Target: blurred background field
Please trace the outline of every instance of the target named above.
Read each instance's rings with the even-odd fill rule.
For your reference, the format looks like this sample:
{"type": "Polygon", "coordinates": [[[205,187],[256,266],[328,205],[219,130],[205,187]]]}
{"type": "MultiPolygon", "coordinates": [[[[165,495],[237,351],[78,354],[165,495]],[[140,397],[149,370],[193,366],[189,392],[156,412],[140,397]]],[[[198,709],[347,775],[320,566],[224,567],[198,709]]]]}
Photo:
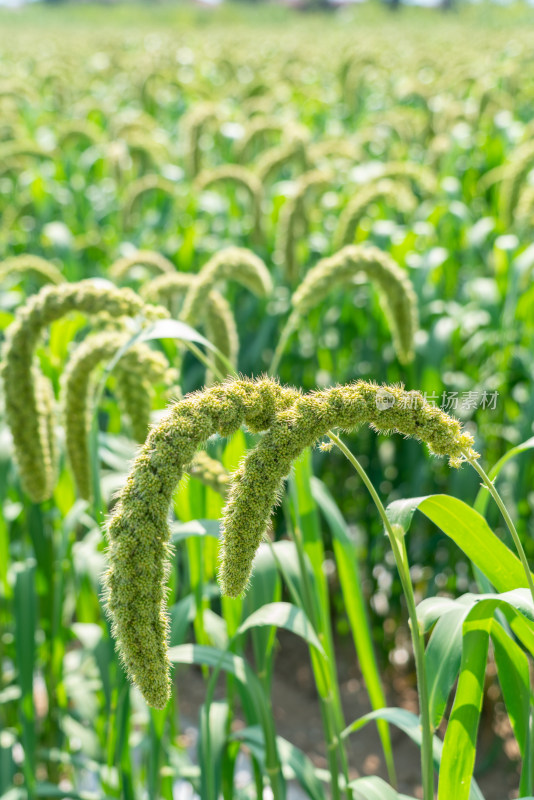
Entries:
{"type": "MultiPolygon", "coordinates": [[[[44,284],[39,271],[18,272],[8,260],[28,254],[48,260],[67,282],[101,278],[142,292],[156,272],[138,251],[156,251],[178,271],[195,276],[212,255],[231,245],[250,249],[266,263],[275,287],[269,297],[258,297],[230,279],[222,284],[241,340],[235,368],[246,376],[267,372],[290,310],[292,294],[314,263],[351,243],[377,246],[405,270],[415,290],[420,321],[412,363],[400,364],[379,295],[366,280],[333,292],[300,320],[275,370],[281,381],[308,391],[361,378],[416,388],[464,422],[488,465],[533,436],[534,228],[534,10],[527,5],[455,4],[454,9],[388,8],[371,2],[326,10],[244,2],[209,8],[200,5],[47,3],[0,10],[0,329],[5,332],[20,307],[44,284]],[[239,180],[216,180],[217,170],[230,163],[243,169],[239,180]],[[117,272],[117,260],[131,257],[131,268],[117,272]]],[[[93,420],[93,463],[101,479],[102,504],[80,498],[66,454],[62,377],[75,350],[92,331],[80,313],[53,322],[37,348],[40,368],[53,387],[59,460],[53,498],[33,504],[22,490],[5,419],[0,432],[0,662],[0,797],[218,797],[269,797],[261,776],[265,755],[251,733],[253,715],[231,676],[217,686],[217,719],[202,717],[209,668],[177,667],[173,701],[165,711],[150,710],[122,673],[101,602],[101,575],[105,560],[101,523],[127,473],[137,439],[120,398],[120,377],[110,375],[93,420]],[[219,749],[207,755],[202,736],[209,725],[219,749]],[[215,764],[220,785],[205,787],[202,775],[215,764]],[[236,762],[243,728],[246,759],[236,762]]],[[[390,703],[417,711],[413,661],[401,587],[379,517],[340,451],[315,450],[298,463],[271,534],[298,573],[295,530],[301,523],[323,616],[321,630],[336,657],[331,678],[348,723],[371,708],[354,645],[365,619],[347,616],[350,586],[343,584],[331,521],[317,503],[315,479],[333,496],[351,549],[380,671],[390,703]]],[[[216,584],[216,538],[223,497],[193,476],[181,486],[174,505],[176,546],[170,588],[173,647],[190,641],[224,651],[239,622],[264,602],[294,598],[265,546],[250,595],[243,601],[221,600],[216,584]]],[[[324,718],[307,646],[285,631],[279,638],[254,631],[231,645],[261,672],[267,697],[273,680],[273,718],[278,733],[310,757],[303,767],[293,752],[285,767],[295,797],[330,797],[324,718]]],[[[362,429],[347,438],[386,502],[444,491],[472,504],[480,486],[474,471],[454,471],[426,455],[419,443],[362,429]]],[[[453,596],[477,589],[474,569],[462,552],[421,514],[406,539],[417,600],[440,593],[453,596]]],[[[486,800],[517,797],[519,752],[492,665],[487,676],[477,775],[486,800]]],[[[165,336],[152,345],[180,375],[155,381],[150,405],[155,420],[170,398],[200,388],[206,380],[205,363],[165,336]]],[[[502,495],[518,512],[518,529],[529,557],[533,558],[533,462],[523,455],[507,464],[500,480],[502,495]]],[[[379,737],[366,731],[353,737],[347,749],[351,777],[388,772],[379,737]]],[[[400,789],[419,797],[418,748],[395,733],[400,789]]],[[[242,433],[210,444],[209,453],[231,471],[255,437],[242,433]]],[[[508,536],[494,508],[487,518],[503,541],[508,536]]],[[[210,338],[205,319],[196,326],[210,338]]]]}

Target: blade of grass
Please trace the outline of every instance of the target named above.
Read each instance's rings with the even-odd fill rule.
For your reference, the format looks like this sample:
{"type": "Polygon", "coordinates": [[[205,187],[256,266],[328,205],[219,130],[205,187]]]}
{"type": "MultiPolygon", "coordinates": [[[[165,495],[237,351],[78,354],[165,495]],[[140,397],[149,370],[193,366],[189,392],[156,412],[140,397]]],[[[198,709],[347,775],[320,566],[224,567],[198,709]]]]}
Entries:
{"type": "MultiPolygon", "coordinates": [[[[337,505],[323,482],[314,477],[311,482],[313,494],[331,530],[334,551],[339,578],[345,606],[360,667],[369,698],[373,709],[384,708],[387,704],[376,659],[367,611],[362,589],[362,581],[355,547],[344,519],[337,505]]],[[[391,740],[388,725],[382,720],[378,720],[377,725],[391,784],[396,785],[396,778],[391,740]]]]}

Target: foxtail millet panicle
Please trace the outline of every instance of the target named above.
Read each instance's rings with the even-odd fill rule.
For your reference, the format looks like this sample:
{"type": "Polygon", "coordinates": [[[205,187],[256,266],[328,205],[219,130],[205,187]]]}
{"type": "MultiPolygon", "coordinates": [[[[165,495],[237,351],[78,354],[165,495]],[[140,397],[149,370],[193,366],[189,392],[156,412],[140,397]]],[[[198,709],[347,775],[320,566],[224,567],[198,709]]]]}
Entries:
{"type": "Polygon", "coordinates": [[[312,170],[299,177],[295,183],[295,191],[286,201],[281,210],[277,228],[277,258],[283,265],[287,278],[291,283],[297,276],[298,272],[296,260],[296,249],[298,236],[306,229],[306,200],[309,193],[315,189],[325,190],[333,175],[325,170],[312,170]]]}
{"type": "MultiPolygon", "coordinates": [[[[88,336],[72,353],[61,378],[62,395],[61,402],[64,417],[67,454],[79,494],[83,498],[89,500],[92,494],[89,446],[89,436],[93,412],[92,395],[95,387],[94,374],[96,367],[103,362],[108,362],[131,340],[131,333],[119,330],[96,333],[88,336]]],[[[119,401],[130,418],[133,435],[137,442],[145,440],[150,419],[152,383],[163,380],[170,366],[162,354],[153,350],[144,342],[136,342],[122,355],[115,368],[119,401]]]]}
{"type": "Polygon", "coordinates": [[[499,207],[501,215],[506,224],[510,225],[513,222],[517,205],[528,174],[532,169],[534,164],[534,142],[530,141],[519,146],[514,152],[509,162],[502,166],[502,182],[500,187],[499,202],[499,207]]]}
{"type": "Polygon", "coordinates": [[[225,183],[232,184],[238,188],[244,189],[250,198],[254,233],[257,239],[262,236],[262,207],[264,194],[262,182],[256,174],[246,167],[234,164],[223,164],[200,173],[196,179],[196,187],[200,192],[209,189],[219,183],[225,183]]]}
{"type": "Polygon", "coordinates": [[[116,385],[120,409],[125,412],[129,420],[131,433],[134,440],[140,443],[146,439],[149,426],[153,399],[155,393],[154,388],[156,384],[164,384],[167,388],[166,397],[169,397],[172,390],[177,385],[179,378],[178,370],[170,366],[166,358],[162,353],[151,348],[144,343],[140,342],[132,346],[118,362],[115,369],[116,385]]]}
{"type": "Polygon", "coordinates": [[[185,469],[193,462],[196,452],[213,433],[228,437],[245,423],[253,433],[265,430],[270,426],[277,412],[290,406],[298,395],[295,390],[282,387],[270,378],[255,381],[237,380],[217,385],[203,391],[191,394],[173,404],[158,425],[152,428],[145,443],[139,451],[107,527],[109,569],[105,576],[107,606],[119,652],[130,678],[140,689],[150,706],[164,708],[170,694],[170,667],[167,655],[168,622],[165,606],[166,581],[171,550],[168,516],[173,493],[185,469]]]}
{"type": "MultiPolygon", "coordinates": [[[[222,353],[234,367],[238,365],[239,341],[237,328],[232,309],[227,300],[215,289],[208,289],[214,282],[212,274],[200,293],[202,298],[201,302],[194,301],[196,318],[190,311],[190,319],[185,320],[197,329],[204,326],[206,338],[222,353]]],[[[174,301],[187,296],[199,279],[204,281],[207,275],[201,270],[200,274],[175,272],[161,275],[144,285],[139,294],[149,302],[165,305],[179,318],[183,318],[183,312],[177,311],[174,301]]],[[[226,375],[227,365],[215,356],[216,370],[226,375]]],[[[209,371],[205,382],[210,383],[213,377],[209,371]]],[[[234,258],[230,252],[229,259],[234,258]]]]}
{"type": "Polygon", "coordinates": [[[230,482],[231,475],[219,461],[209,456],[205,451],[199,450],[195,455],[193,460],[186,470],[191,476],[197,479],[202,483],[224,497],[226,496],[230,482]]]}
{"type": "Polygon", "coordinates": [[[235,148],[236,157],[239,162],[244,163],[249,156],[249,152],[256,143],[258,139],[272,133],[282,133],[284,129],[284,123],[278,117],[261,115],[251,119],[244,131],[244,135],[236,141],[235,148]]]}
{"type": "Polygon", "coordinates": [[[379,180],[385,179],[396,180],[404,179],[410,181],[422,194],[435,195],[438,189],[438,182],[434,171],[426,165],[417,163],[412,161],[393,161],[383,163],[381,170],[377,178],[379,180]]]}
{"type": "Polygon", "coordinates": [[[346,245],[353,243],[358,226],[370,206],[378,201],[384,200],[389,204],[406,211],[414,210],[415,204],[415,198],[410,190],[400,182],[396,182],[386,179],[359,187],[356,193],[341,212],[334,236],[333,250],[336,251],[346,245]]]}
{"type": "Polygon", "coordinates": [[[125,194],[122,205],[123,219],[125,225],[129,224],[135,205],[142,196],[153,191],[159,191],[165,194],[172,200],[174,199],[176,187],[172,181],[158,174],[146,174],[135,180],[129,185],[125,194]]]}
{"type": "Polygon", "coordinates": [[[149,250],[139,250],[131,255],[122,257],[116,260],[110,267],[108,271],[110,278],[114,281],[120,281],[128,277],[133,268],[138,267],[147,267],[152,271],[165,274],[177,272],[174,264],[158,252],[149,250]]]}
{"type": "Polygon", "coordinates": [[[448,456],[452,466],[459,466],[465,457],[475,457],[472,437],[461,429],[459,422],[425,401],[421,393],[359,381],[353,384],[306,395],[268,379],[253,381],[233,380],[190,395],[172,405],[160,423],[151,430],[136,459],[107,527],[109,567],[105,577],[107,605],[117,646],[131,680],[139,687],[148,703],[159,708],[164,707],[170,695],[170,667],[167,654],[168,622],[164,605],[170,551],[168,515],[174,489],[200,447],[214,432],[228,437],[244,423],[254,432],[268,430],[255,449],[249,453],[232,479],[230,497],[224,512],[224,538],[221,551],[220,583],[223,592],[235,597],[246,589],[252,562],[284,479],[298,455],[333,428],[351,430],[364,423],[383,433],[396,431],[426,442],[433,453],[448,456]]]}
{"type": "Polygon", "coordinates": [[[259,297],[266,297],[272,292],[273,284],[269,271],[263,261],[249,249],[238,247],[229,247],[221,250],[211,257],[197,275],[197,279],[192,285],[185,298],[181,318],[190,325],[195,325],[195,321],[201,316],[201,312],[209,294],[219,280],[232,280],[240,284],[259,297]]]}
{"type": "Polygon", "coordinates": [[[45,282],[57,285],[63,283],[65,279],[59,269],[51,262],[41,257],[30,254],[23,254],[14,256],[0,262],[0,281],[7,277],[11,277],[14,275],[23,275],[28,272],[33,273],[45,282]]]}
{"type": "Polygon", "coordinates": [[[308,154],[309,134],[306,128],[299,125],[291,125],[288,138],[276,146],[262,152],[255,163],[254,170],[263,186],[267,183],[282,169],[287,165],[294,162],[299,165],[302,171],[306,170],[308,165],[308,154]]]}
{"type": "Polygon", "coordinates": [[[365,423],[380,433],[399,433],[425,442],[433,454],[447,456],[451,466],[458,467],[467,455],[475,457],[473,437],[462,430],[459,422],[427,402],[419,392],[408,392],[397,386],[381,386],[361,380],[349,385],[336,387],[298,397],[290,408],[280,411],[256,447],[248,453],[238,470],[233,474],[227,504],[223,512],[223,537],[220,554],[219,583],[223,594],[234,597],[242,594],[247,587],[255,554],[267,529],[273,507],[280,495],[283,479],[289,474],[292,464],[304,449],[312,445],[334,428],[350,431],[365,423]]]}
{"type": "Polygon", "coordinates": [[[414,349],[414,338],[418,328],[417,298],[406,272],[399,267],[389,254],[371,246],[348,245],[332,256],[322,259],[308,271],[292,297],[293,313],[293,326],[312,309],[320,304],[329,292],[335,287],[346,284],[351,284],[356,275],[363,274],[378,288],[387,321],[391,330],[396,351],[401,363],[408,363],[413,359],[414,349]]]}
{"type": "Polygon", "coordinates": [[[202,153],[201,144],[201,137],[207,124],[217,119],[219,115],[219,109],[214,103],[206,101],[206,102],[196,104],[189,109],[184,115],[181,120],[182,130],[186,141],[185,154],[186,167],[190,177],[194,177],[199,173],[201,166],[202,153]]]}
{"type": "MultiPolygon", "coordinates": [[[[237,369],[239,350],[239,340],[236,322],[231,306],[224,296],[215,289],[209,293],[205,311],[205,321],[206,337],[227,359],[233,368],[237,369]]],[[[228,371],[228,365],[214,353],[214,367],[219,374],[226,375],[228,371]]],[[[215,377],[209,369],[206,376],[206,385],[211,384],[215,377]]]]}
{"type": "Polygon", "coordinates": [[[161,304],[170,309],[172,301],[175,297],[182,298],[193,284],[196,278],[194,273],[174,271],[170,271],[159,275],[144,284],[139,290],[139,294],[147,303],[161,304]]]}
{"type": "Polygon", "coordinates": [[[36,365],[34,361],[34,352],[43,329],[48,325],[72,311],[93,315],[104,312],[113,317],[142,315],[150,319],[168,316],[165,309],[147,305],[130,289],[120,289],[89,280],[76,283],[65,283],[58,286],[46,286],[18,309],[14,321],[7,330],[2,355],[2,378],[4,389],[7,422],[13,437],[15,456],[23,488],[34,502],[40,502],[50,497],[53,488],[50,484],[51,469],[49,447],[43,440],[36,386],[36,365]]]}

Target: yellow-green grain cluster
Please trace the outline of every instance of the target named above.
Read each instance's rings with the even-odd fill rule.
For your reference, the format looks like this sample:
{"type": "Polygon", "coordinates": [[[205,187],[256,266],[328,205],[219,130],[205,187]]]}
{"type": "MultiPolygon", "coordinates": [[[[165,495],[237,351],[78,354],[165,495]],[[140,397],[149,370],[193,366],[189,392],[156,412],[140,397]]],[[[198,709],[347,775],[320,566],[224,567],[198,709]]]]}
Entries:
{"type": "MultiPolygon", "coordinates": [[[[75,349],[62,375],[62,403],[64,418],[67,454],[80,496],[89,500],[92,494],[89,443],[88,439],[94,410],[93,397],[95,387],[94,372],[100,364],[111,361],[130,340],[131,334],[124,331],[107,331],[89,336],[75,349]]],[[[137,342],[125,351],[115,367],[119,400],[129,418],[134,438],[138,441],[144,441],[148,430],[153,392],[153,384],[165,380],[169,369],[167,361],[163,355],[153,350],[143,343],[137,342]]]]}
{"type": "Polygon", "coordinates": [[[187,468],[187,472],[207,486],[223,496],[227,496],[226,495],[230,481],[230,474],[219,461],[211,457],[204,451],[201,450],[196,453],[192,462],[187,468]]]}
{"type": "Polygon", "coordinates": [[[193,462],[196,452],[214,432],[228,437],[244,423],[254,432],[266,430],[271,424],[277,412],[293,404],[296,392],[267,379],[254,382],[242,380],[221,384],[190,395],[172,405],[160,423],[151,430],[147,439],[137,456],[107,528],[109,569],[105,577],[107,604],[118,648],[130,678],[140,689],[149,704],[159,708],[164,707],[170,695],[169,664],[167,654],[168,621],[165,606],[166,583],[170,553],[168,517],[172,495],[185,469],[193,462]]]}
{"type": "Polygon", "coordinates": [[[381,434],[399,433],[425,442],[433,454],[447,456],[451,466],[458,467],[467,456],[475,458],[473,437],[462,430],[459,422],[427,402],[419,392],[407,391],[397,386],[381,386],[357,380],[355,383],[297,397],[292,406],[279,412],[260,442],[247,456],[232,478],[228,502],[223,513],[224,530],[219,577],[222,594],[237,597],[246,590],[255,553],[266,531],[272,510],[280,494],[283,479],[289,474],[292,464],[302,452],[334,428],[350,431],[365,423],[381,434]]]}
{"type": "Polygon", "coordinates": [[[278,225],[277,249],[279,261],[283,264],[288,280],[292,281],[298,276],[298,266],[296,256],[296,247],[299,236],[305,233],[307,217],[306,212],[306,201],[309,194],[314,190],[326,188],[332,176],[329,172],[322,170],[312,170],[301,176],[296,182],[295,191],[288,199],[282,208],[278,225]]]}
{"type": "Polygon", "coordinates": [[[65,279],[59,269],[51,262],[41,257],[29,254],[24,254],[12,257],[0,262],[0,282],[6,278],[21,277],[29,273],[36,275],[42,282],[58,285],[64,282],[65,279]]]}
{"type": "Polygon", "coordinates": [[[343,210],[339,218],[338,226],[334,235],[334,250],[338,250],[344,246],[353,243],[358,226],[371,205],[380,201],[385,201],[389,204],[404,211],[414,210],[415,199],[409,189],[399,182],[394,182],[390,180],[382,180],[375,183],[373,182],[359,188],[354,196],[343,210]]]}
{"type": "Polygon", "coordinates": [[[57,287],[47,286],[30,298],[26,304],[17,310],[15,319],[7,331],[2,360],[2,376],[4,389],[7,421],[13,437],[15,456],[23,488],[34,502],[40,502],[51,496],[54,479],[51,449],[51,443],[45,439],[40,410],[36,377],[38,367],[34,361],[34,352],[44,328],[73,310],[92,316],[104,312],[113,317],[144,315],[148,318],[166,316],[164,309],[146,305],[141,298],[129,289],[118,289],[89,280],[76,283],[64,284],[57,287]]]}
{"type": "Polygon", "coordinates": [[[352,283],[355,277],[363,275],[376,286],[380,293],[385,315],[391,330],[396,351],[400,361],[405,364],[413,359],[415,334],[418,328],[417,299],[411,283],[405,271],[400,268],[388,254],[374,247],[348,245],[333,256],[321,260],[308,273],[292,297],[294,328],[298,324],[298,320],[306,315],[310,310],[319,305],[333,288],[352,283]]]}
{"type": "Polygon", "coordinates": [[[229,247],[218,252],[207,262],[198,274],[197,279],[190,288],[185,298],[182,314],[182,320],[194,326],[196,321],[202,316],[202,309],[211,291],[218,281],[231,280],[240,284],[259,297],[266,297],[272,292],[272,279],[263,261],[251,251],[245,248],[229,247]]]}
{"type": "Polygon", "coordinates": [[[111,265],[109,269],[110,278],[118,282],[128,277],[133,269],[140,266],[145,267],[157,273],[175,273],[175,266],[166,257],[155,251],[145,250],[139,250],[131,255],[120,258],[111,265]]]}
{"type": "Polygon", "coordinates": [[[233,164],[224,164],[201,173],[196,180],[196,186],[199,191],[209,189],[220,183],[227,183],[245,191],[249,196],[251,207],[254,234],[257,238],[261,236],[262,228],[262,217],[263,189],[262,182],[259,177],[246,167],[233,164]]]}

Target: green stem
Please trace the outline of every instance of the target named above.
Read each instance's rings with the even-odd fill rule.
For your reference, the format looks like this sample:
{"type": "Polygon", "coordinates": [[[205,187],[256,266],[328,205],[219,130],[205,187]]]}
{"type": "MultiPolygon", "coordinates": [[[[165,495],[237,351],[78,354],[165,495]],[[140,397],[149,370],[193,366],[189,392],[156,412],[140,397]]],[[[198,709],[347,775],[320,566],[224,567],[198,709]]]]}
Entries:
{"type": "MultiPolygon", "coordinates": [[[[334,703],[335,692],[334,685],[338,676],[329,674],[321,658],[311,652],[311,660],[319,695],[323,724],[327,738],[327,755],[331,777],[332,800],[340,800],[339,775],[339,768],[343,771],[347,798],[350,798],[348,763],[343,742],[340,735],[342,728],[334,703]]],[[[302,534],[298,526],[291,526],[292,537],[295,543],[302,581],[304,600],[304,609],[327,650],[331,650],[322,633],[314,598],[313,588],[310,584],[302,541],[302,534]]]]}
{"type": "Polygon", "coordinates": [[[511,535],[526,575],[527,583],[534,603],[534,583],[526,555],[513,521],[500,495],[491,480],[477,460],[468,456],[466,452],[466,459],[478,473],[482,479],[483,483],[488,490],[495,501],[503,517],[511,535]]]}
{"type": "MultiPolygon", "coordinates": [[[[325,678],[324,673],[319,670],[319,666],[312,652],[311,654],[312,667],[318,692],[321,717],[327,741],[327,754],[328,766],[331,777],[332,800],[339,797],[339,785],[338,764],[335,751],[342,739],[332,729],[331,707],[332,699],[323,692],[325,678]],[[336,743],[335,736],[340,740],[336,743]]],[[[274,560],[281,575],[283,576],[292,601],[295,606],[303,608],[313,623],[313,619],[307,607],[306,598],[301,596],[277,554],[270,540],[267,541],[274,560]]],[[[290,515],[288,511],[286,515],[289,529],[293,530],[290,515]]],[[[345,754],[345,759],[341,762],[346,764],[345,772],[348,780],[348,765],[345,754]]],[[[304,573],[302,565],[300,567],[301,577],[304,573]]],[[[297,555],[299,548],[296,541],[297,555]]],[[[346,788],[347,796],[350,790],[346,788]]],[[[344,748],[341,752],[345,753],[344,748]]]]}
{"type": "Polygon", "coordinates": [[[357,459],[337,435],[330,431],[326,434],[342,452],[357,472],[368,490],[381,518],[390,541],[407,605],[411,630],[412,643],[416,665],[417,681],[422,731],[421,764],[424,800],[434,800],[433,752],[433,734],[429,708],[425,658],[425,646],[424,635],[417,618],[415,599],[409,571],[409,564],[403,534],[396,533],[391,524],[379,495],[367,474],[357,459]]]}
{"type": "MultiPolygon", "coordinates": [[[[264,734],[265,746],[265,770],[269,780],[274,800],[285,800],[286,796],[285,785],[278,753],[273,718],[269,711],[269,702],[268,697],[264,695],[259,707],[255,709],[264,734]]],[[[222,668],[225,652],[232,652],[232,648],[239,634],[234,634],[229,641],[226,651],[221,651],[220,660],[214,668],[208,682],[204,704],[208,718],[208,723],[206,733],[208,744],[210,739],[209,720],[210,709],[213,702],[217,680],[222,668]]]]}
{"type": "MultiPolygon", "coordinates": [[[[222,374],[215,363],[204,354],[202,350],[190,341],[184,341],[184,344],[190,351],[206,368],[211,370],[219,381],[224,382],[227,376],[222,374]]],[[[217,350],[217,356],[221,362],[223,361],[228,370],[228,376],[237,377],[237,374],[234,368],[226,357],[221,352],[217,350]]]]}

